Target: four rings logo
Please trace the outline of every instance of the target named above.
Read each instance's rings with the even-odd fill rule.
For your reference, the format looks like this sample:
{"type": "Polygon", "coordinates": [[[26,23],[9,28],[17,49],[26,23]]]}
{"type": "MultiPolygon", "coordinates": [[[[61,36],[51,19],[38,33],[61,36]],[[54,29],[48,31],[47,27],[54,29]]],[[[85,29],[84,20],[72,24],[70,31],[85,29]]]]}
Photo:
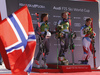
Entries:
{"type": "Polygon", "coordinates": [[[87,20],[85,19],[89,18],[91,17],[83,17],[83,20],[87,20]]]}
{"type": "Polygon", "coordinates": [[[81,27],[81,23],[74,23],[74,26],[77,27],[81,27]]]}
{"type": "Polygon", "coordinates": [[[81,19],[81,17],[74,17],[74,19],[81,19]]]}
{"type": "Polygon", "coordinates": [[[78,36],[73,40],[78,40],[76,41],[81,40],[82,40],[80,36],[78,36]]]}
{"type": "Polygon", "coordinates": [[[37,20],[32,20],[33,24],[37,24],[37,20]]]}
{"type": "Polygon", "coordinates": [[[61,18],[61,16],[55,15],[52,16],[55,18],[61,18]]]}
{"type": "Polygon", "coordinates": [[[77,46],[83,46],[80,44],[75,44],[75,48],[77,46]]]}
{"type": "Polygon", "coordinates": [[[54,20],[53,25],[55,25],[56,27],[57,23],[56,20],[55,22],[54,20]]]}
{"type": "MultiPolygon", "coordinates": [[[[44,5],[34,4],[27,4],[28,7],[37,8],[45,8],[45,6],[44,5]]],[[[24,6],[26,4],[23,3],[19,3],[19,6],[24,6]]]]}

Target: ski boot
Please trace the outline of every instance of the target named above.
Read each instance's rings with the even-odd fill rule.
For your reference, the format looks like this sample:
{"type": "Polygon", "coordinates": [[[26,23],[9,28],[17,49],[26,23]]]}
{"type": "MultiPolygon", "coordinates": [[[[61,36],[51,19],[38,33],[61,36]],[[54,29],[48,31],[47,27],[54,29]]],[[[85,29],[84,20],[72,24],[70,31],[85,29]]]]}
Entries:
{"type": "Polygon", "coordinates": [[[48,67],[46,63],[44,63],[43,65],[42,63],[42,67],[46,69],[48,68],[48,67]]]}
{"type": "Polygon", "coordinates": [[[35,60],[36,68],[40,68],[40,65],[38,60],[35,60]]]}
{"type": "Polygon", "coordinates": [[[68,65],[69,63],[69,61],[64,58],[66,57],[59,57],[59,61],[61,62],[61,65],[68,65]]]}
{"type": "Polygon", "coordinates": [[[41,64],[43,68],[47,69],[48,67],[46,63],[46,58],[42,58],[42,60],[41,64]]]}
{"type": "Polygon", "coordinates": [[[81,60],[81,64],[88,64],[88,60],[81,60]]]}

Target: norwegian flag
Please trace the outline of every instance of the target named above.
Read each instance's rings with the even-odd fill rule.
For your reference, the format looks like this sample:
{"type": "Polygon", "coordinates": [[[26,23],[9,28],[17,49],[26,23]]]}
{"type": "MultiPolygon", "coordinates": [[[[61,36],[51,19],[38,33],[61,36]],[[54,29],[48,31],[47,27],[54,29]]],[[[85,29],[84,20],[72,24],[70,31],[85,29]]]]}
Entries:
{"type": "Polygon", "coordinates": [[[10,64],[10,65],[12,72],[13,75],[26,75],[31,72],[34,56],[36,45],[36,40],[34,31],[32,23],[32,20],[29,12],[27,6],[25,6],[21,8],[20,9],[9,16],[1,22],[0,23],[0,37],[2,41],[4,46],[7,53],[10,64]]]}

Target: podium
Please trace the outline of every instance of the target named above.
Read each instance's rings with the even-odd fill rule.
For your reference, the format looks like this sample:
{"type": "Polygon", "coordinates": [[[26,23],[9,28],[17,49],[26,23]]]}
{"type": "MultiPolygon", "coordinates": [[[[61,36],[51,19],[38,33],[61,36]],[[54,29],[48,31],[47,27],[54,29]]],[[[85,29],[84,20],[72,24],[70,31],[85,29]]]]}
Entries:
{"type": "Polygon", "coordinates": [[[32,72],[36,72],[43,73],[60,73],[61,72],[60,69],[52,68],[45,69],[43,68],[37,68],[33,67],[32,70],[32,72]]]}
{"type": "Polygon", "coordinates": [[[85,65],[79,64],[71,65],[73,64],[65,65],[60,65],[59,63],[58,68],[57,70],[57,64],[52,64],[54,63],[50,64],[46,64],[48,65],[48,69],[38,68],[40,69],[33,67],[32,71],[34,72],[45,73],[43,72],[52,73],[66,73],[79,72],[91,72],[92,71],[90,65],[85,65]]]}

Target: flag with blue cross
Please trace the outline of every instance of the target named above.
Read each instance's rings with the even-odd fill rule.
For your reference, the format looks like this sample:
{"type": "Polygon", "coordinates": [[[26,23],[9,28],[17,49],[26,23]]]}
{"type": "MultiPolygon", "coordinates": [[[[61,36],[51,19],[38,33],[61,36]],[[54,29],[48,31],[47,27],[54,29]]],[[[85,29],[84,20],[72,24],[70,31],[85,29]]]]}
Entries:
{"type": "Polygon", "coordinates": [[[34,56],[36,44],[36,40],[33,26],[31,17],[29,12],[27,6],[25,6],[21,8],[9,16],[1,22],[0,23],[0,37],[2,41],[5,48],[6,52],[7,53],[10,64],[11,70],[13,75],[27,75],[31,72],[34,56]]]}

